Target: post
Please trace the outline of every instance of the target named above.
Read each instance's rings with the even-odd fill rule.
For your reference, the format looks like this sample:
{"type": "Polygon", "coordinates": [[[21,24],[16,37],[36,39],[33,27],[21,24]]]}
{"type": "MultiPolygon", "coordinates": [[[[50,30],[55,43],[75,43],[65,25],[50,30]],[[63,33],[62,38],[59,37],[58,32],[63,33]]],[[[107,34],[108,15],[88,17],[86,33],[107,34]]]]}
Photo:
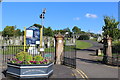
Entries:
{"type": "Polygon", "coordinates": [[[24,52],[26,49],[26,27],[24,27],[24,52]]]}
{"type": "Polygon", "coordinates": [[[63,55],[64,43],[63,38],[64,40],[63,34],[62,36],[59,32],[59,34],[55,36],[55,46],[56,44],[55,48],[56,52],[55,53],[55,64],[61,64],[62,62],[63,55]]]}
{"type": "Polygon", "coordinates": [[[40,31],[40,48],[42,48],[42,38],[43,28],[41,26],[40,31]]]}
{"type": "Polygon", "coordinates": [[[42,28],[41,26],[40,31],[40,45],[39,45],[42,50],[43,46],[42,47],[43,40],[43,24],[44,14],[46,13],[46,9],[45,7],[42,11],[42,14],[40,15],[41,21],[42,28]]]}

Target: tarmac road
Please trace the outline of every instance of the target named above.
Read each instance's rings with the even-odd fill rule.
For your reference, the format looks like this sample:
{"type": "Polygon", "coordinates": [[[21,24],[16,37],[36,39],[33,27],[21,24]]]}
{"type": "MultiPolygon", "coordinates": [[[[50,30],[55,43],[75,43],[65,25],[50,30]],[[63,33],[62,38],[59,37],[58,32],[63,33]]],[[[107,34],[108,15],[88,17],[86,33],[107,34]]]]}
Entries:
{"type": "Polygon", "coordinates": [[[77,68],[83,72],[87,77],[88,79],[89,77],[89,80],[93,79],[95,80],[99,79],[100,80],[118,80],[118,78],[120,75],[117,75],[120,73],[117,71],[120,71],[118,68],[119,67],[108,66],[100,63],[100,62],[94,60],[98,57],[96,56],[92,56],[91,54],[95,55],[93,54],[95,54],[95,50],[101,48],[102,48],[102,44],[99,44],[99,43],[87,40],[86,42],[92,43],[93,45],[93,46],[87,49],[81,50],[77,50],[77,61],[76,59],[77,63],[77,68]]]}

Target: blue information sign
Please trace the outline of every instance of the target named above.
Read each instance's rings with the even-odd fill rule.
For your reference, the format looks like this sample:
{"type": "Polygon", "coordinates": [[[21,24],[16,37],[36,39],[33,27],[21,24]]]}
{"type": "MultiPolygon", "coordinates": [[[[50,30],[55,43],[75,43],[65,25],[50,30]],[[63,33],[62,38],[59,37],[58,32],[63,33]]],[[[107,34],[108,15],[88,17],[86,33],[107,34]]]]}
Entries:
{"type": "Polygon", "coordinates": [[[40,33],[39,28],[35,27],[36,26],[32,26],[26,29],[26,44],[38,44],[40,40],[40,33]]]}

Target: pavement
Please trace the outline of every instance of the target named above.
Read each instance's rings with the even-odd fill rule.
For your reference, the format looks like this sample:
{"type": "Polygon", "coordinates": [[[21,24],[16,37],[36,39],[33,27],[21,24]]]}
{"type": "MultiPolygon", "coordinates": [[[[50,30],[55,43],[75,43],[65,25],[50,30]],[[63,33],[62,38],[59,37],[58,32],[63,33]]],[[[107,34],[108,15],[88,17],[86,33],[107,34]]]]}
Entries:
{"type": "MultiPolygon", "coordinates": [[[[55,79],[55,80],[57,79],[58,80],[59,79],[71,80],[71,79],[75,79],[77,74],[79,76],[79,74],[77,73],[77,71],[74,69],[67,66],[64,66],[64,65],[54,65],[53,68],[54,69],[53,74],[49,77],[50,80],[54,80],[55,79]]],[[[19,79],[16,79],[16,78],[10,77],[9,75],[7,78],[3,78],[2,80],[19,80],[19,79]]],[[[44,80],[44,79],[41,79],[41,78],[33,78],[33,79],[22,79],[22,80],[44,80]]],[[[20,80],[21,80],[21,79],[20,80]]],[[[46,79],[45,80],[46,80],[46,79]]]]}

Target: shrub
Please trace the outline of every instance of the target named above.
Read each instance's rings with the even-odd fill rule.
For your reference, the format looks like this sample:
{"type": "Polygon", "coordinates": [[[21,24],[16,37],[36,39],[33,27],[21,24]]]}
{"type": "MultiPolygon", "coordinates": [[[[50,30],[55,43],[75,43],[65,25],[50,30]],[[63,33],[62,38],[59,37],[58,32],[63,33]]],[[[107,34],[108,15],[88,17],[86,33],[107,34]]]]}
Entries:
{"type": "Polygon", "coordinates": [[[80,40],[89,40],[89,36],[87,35],[82,35],[77,39],[80,40]]]}
{"type": "Polygon", "coordinates": [[[26,52],[22,51],[23,52],[17,53],[15,57],[9,60],[11,61],[8,62],[18,64],[48,64],[49,62],[50,61],[44,58],[40,55],[36,55],[35,57],[31,57],[33,56],[31,55],[26,52]]]}
{"type": "Polygon", "coordinates": [[[112,51],[113,49],[113,53],[117,53],[115,52],[120,53],[120,41],[118,42],[113,44],[112,51]]]}

